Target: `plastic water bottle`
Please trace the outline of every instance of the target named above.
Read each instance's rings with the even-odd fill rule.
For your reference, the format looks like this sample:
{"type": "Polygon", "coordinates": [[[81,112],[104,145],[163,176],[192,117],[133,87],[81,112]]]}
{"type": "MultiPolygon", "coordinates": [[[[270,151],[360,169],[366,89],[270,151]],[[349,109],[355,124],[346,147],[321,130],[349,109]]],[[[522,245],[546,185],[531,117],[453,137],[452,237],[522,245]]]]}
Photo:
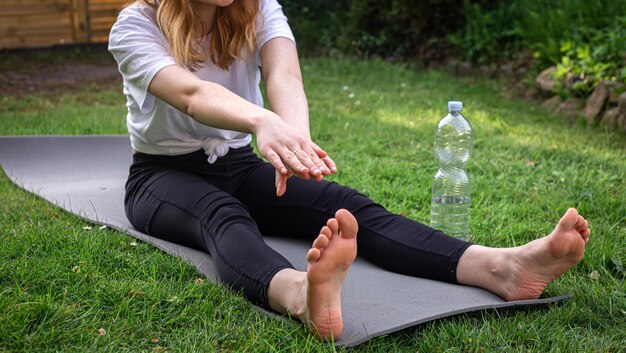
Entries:
{"type": "Polygon", "coordinates": [[[469,240],[470,196],[470,180],[465,168],[472,149],[472,132],[471,125],[461,114],[462,102],[456,101],[449,101],[448,106],[449,114],[439,121],[436,130],[434,146],[436,156],[440,162],[440,167],[433,178],[430,223],[431,227],[438,229],[451,236],[465,240],[469,240]]]}

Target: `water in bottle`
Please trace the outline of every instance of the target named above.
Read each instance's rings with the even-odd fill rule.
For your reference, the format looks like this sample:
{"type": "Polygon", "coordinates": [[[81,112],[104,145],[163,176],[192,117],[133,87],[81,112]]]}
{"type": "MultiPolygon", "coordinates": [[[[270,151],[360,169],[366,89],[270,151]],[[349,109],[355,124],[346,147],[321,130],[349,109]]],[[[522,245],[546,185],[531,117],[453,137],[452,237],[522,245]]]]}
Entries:
{"type": "Polygon", "coordinates": [[[452,101],[447,103],[449,112],[437,125],[434,144],[436,156],[440,163],[439,169],[433,178],[430,223],[431,227],[441,230],[451,236],[465,240],[469,240],[470,192],[470,180],[465,168],[472,149],[472,130],[470,124],[461,114],[462,102],[452,101]]]}

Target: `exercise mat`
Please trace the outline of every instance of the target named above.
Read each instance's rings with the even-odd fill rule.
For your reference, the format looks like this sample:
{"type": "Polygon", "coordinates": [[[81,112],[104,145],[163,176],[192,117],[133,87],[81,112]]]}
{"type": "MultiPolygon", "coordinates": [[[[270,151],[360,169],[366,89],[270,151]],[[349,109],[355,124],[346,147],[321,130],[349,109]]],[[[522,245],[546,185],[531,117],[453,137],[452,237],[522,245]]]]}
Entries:
{"type": "MultiPolygon", "coordinates": [[[[123,204],[124,186],[132,156],[128,136],[28,136],[23,137],[0,137],[0,164],[11,181],[28,191],[34,193],[56,205],[87,220],[114,228],[155,246],[192,264],[209,279],[217,280],[209,254],[158,239],[134,230],[125,217],[123,204]]],[[[571,297],[571,294],[545,299],[506,302],[498,296],[481,289],[400,275],[383,270],[358,257],[348,274],[342,292],[342,304],[344,323],[344,333],[336,340],[335,345],[354,346],[375,337],[440,318],[471,311],[551,303],[571,297]]],[[[266,237],[268,244],[289,259],[296,268],[302,270],[306,269],[306,253],[311,243],[273,237],[266,237]]]]}

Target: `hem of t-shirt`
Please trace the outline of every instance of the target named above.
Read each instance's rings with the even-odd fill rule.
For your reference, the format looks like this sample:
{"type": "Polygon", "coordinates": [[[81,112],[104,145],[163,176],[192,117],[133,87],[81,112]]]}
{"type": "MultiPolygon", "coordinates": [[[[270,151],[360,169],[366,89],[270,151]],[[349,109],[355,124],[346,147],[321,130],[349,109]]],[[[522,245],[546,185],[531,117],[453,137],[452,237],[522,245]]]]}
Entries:
{"type": "MultiPolygon", "coordinates": [[[[164,155],[173,156],[182,155],[195,152],[203,149],[200,143],[196,146],[170,146],[172,147],[164,146],[159,146],[155,149],[155,145],[143,142],[132,134],[130,134],[129,137],[133,150],[141,153],[153,155],[164,155]]],[[[252,135],[248,133],[245,137],[228,140],[229,149],[231,148],[235,149],[244,147],[252,143],[252,135]]]]}
{"type": "Polygon", "coordinates": [[[266,34],[265,33],[259,42],[258,45],[259,50],[268,42],[273,39],[278,38],[286,38],[291,40],[294,44],[296,43],[295,38],[292,33],[287,33],[286,34],[284,30],[276,30],[266,34]]]}

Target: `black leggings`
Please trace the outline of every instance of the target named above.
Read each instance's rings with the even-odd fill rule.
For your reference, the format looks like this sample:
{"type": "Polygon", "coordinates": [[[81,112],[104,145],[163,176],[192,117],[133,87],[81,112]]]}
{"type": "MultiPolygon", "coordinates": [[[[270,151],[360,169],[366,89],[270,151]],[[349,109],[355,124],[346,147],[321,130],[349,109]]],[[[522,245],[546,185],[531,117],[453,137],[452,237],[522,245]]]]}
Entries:
{"type": "Polygon", "coordinates": [[[265,244],[262,234],[313,240],[327,221],[338,209],[345,208],[353,214],[359,223],[358,244],[359,254],[382,268],[398,273],[456,283],[456,270],[459,259],[470,243],[453,238],[422,224],[390,212],[356,191],[333,182],[308,180],[293,177],[288,180],[287,191],[281,198],[275,195],[274,168],[256,156],[250,146],[231,150],[213,164],[208,163],[202,150],[185,155],[173,156],[135,154],[126,187],[125,208],[128,219],[136,229],[152,236],[208,252],[222,281],[245,294],[250,301],[269,309],[267,290],[271,279],[279,270],[293,267],[284,257],[265,244]]]}

